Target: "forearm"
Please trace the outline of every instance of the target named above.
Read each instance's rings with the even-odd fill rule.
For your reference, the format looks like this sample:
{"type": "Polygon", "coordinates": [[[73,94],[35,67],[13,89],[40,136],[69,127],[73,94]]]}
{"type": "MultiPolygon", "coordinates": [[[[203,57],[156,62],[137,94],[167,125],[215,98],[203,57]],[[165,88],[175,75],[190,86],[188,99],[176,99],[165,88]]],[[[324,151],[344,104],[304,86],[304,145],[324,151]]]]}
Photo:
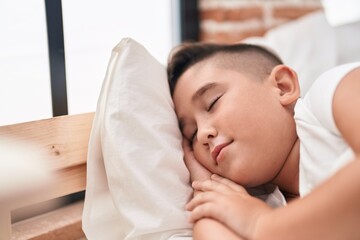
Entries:
{"type": "MultiPolygon", "coordinates": [[[[215,220],[208,218],[204,218],[194,223],[193,232],[193,239],[196,240],[217,240],[221,239],[232,240],[243,240],[243,238],[238,237],[236,234],[219,222],[215,220]]],[[[198,194],[198,191],[194,191],[194,195],[198,194]]]]}
{"type": "Polygon", "coordinates": [[[193,239],[196,240],[217,240],[221,239],[232,240],[243,240],[243,238],[238,237],[238,236],[226,227],[220,223],[212,219],[206,218],[205,218],[198,221],[194,224],[193,231],[193,239]]]}
{"type": "Polygon", "coordinates": [[[344,168],[316,189],[310,194],[302,199],[294,201],[286,207],[279,209],[273,211],[260,220],[256,228],[254,239],[267,239],[270,237],[273,239],[360,239],[360,229],[358,226],[360,220],[360,160],[358,156],[357,159],[344,168]]]}

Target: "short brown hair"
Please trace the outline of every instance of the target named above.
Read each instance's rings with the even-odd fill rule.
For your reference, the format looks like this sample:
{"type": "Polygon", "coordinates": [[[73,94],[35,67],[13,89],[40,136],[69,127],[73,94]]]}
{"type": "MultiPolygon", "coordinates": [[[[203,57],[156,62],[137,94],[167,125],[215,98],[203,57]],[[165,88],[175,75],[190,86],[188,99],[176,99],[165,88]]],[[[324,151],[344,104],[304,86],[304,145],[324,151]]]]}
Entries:
{"type": "Polygon", "coordinates": [[[173,49],[173,50],[169,57],[167,69],[168,78],[171,94],[173,94],[177,81],[186,70],[198,63],[211,59],[218,65],[248,73],[263,79],[271,73],[273,67],[282,63],[281,59],[269,50],[261,46],[242,43],[234,44],[195,43],[185,43],[173,49]],[[218,56],[222,56],[221,60],[217,60],[213,57],[218,56]]]}

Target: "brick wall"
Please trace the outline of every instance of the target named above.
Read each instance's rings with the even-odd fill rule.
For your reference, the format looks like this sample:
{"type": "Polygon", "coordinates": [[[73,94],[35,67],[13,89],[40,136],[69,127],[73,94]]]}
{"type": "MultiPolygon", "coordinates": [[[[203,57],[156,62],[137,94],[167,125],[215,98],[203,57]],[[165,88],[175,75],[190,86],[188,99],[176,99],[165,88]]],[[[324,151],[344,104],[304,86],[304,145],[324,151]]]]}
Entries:
{"type": "Polygon", "coordinates": [[[284,23],[298,18],[311,12],[321,10],[322,8],[320,0],[198,0],[200,12],[200,40],[205,41],[226,42],[224,43],[235,42],[250,36],[262,36],[267,30],[284,23]]]}

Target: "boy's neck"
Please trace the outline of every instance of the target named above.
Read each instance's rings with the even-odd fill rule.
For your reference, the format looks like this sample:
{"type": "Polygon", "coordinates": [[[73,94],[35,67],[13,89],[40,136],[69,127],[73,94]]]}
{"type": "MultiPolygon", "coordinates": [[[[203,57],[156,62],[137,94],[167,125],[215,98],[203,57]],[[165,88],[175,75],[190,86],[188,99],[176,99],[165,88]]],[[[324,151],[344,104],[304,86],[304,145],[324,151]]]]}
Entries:
{"type": "Polygon", "coordinates": [[[280,172],[274,180],[273,183],[278,186],[285,196],[285,198],[290,200],[299,196],[299,169],[300,147],[300,142],[298,138],[297,138],[284,164],[280,172]]]}

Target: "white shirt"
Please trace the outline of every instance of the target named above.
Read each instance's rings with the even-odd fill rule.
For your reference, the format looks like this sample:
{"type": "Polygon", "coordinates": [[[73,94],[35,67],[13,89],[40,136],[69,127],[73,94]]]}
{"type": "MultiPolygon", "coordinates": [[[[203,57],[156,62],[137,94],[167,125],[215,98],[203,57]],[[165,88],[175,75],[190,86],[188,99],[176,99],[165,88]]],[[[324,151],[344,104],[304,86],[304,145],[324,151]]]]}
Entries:
{"type": "Polygon", "coordinates": [[[301,197],[306,195],[322,182],[347,163],[355,158],[352,150],[343,138],[336,125],[333,117],[332,104],[335,91],[339,83],[347,73],[360,66],[360,62],[356,62],[338,66],[322,74],[314,83],[304,98],[297,101],[295,108],[295,117],[297,133],[300,140],[300,169],[299,188],[301,197]]]}

